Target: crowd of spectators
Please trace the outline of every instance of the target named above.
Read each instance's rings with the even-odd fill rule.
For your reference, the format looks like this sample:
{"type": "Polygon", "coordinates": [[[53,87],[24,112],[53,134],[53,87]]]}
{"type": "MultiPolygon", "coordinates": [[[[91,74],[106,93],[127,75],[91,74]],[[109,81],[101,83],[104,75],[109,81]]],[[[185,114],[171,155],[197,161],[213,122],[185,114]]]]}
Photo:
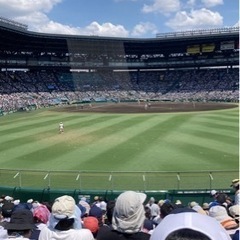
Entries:
{"type": "Polygon", "coordinates": [[[109,101],[113,100],[122,101],[143,99],[141,100],[178,101],[213,101],[238,102],[239,92],[239,71],[236,67],[231,69],[213,69],[191,70],[153,71],[149,71],[117,72],[109,71],[82,73],[71,72],[57,73],[53,71],[38,71],[32,72],[30,71],[0,72],[0,110],[3,112],[12,112],[20,110],[30,110],[36,108],[45,107],[67,103],[72,103],[84,101],[93,101],[104,100],[109,101]]]}
{"type": "Polygon", "coordinates": [[[55,199],[53,203],[41,202],[31,199],[26,202],[22,202],[18,199],[14,199],[10,196],[2,196],[0,200],[1,211],[0,226],[0,240],[11,239],[54,240],[75,240],[79,239],[84,240],[123,240],[127,239],[136,240],[175,240],[179,239],[190,240],[234,240],[239,239],[239,201],[240,197],[239,188],[239,179],[233,179],[231,186],[235,194],[234,199],[232,199],[225,193],[212,190],[211,195],[213,198],[213,202],[200,204],[194,201],[185,204],[178,200],[172,202],[168,199],[162,199],[158,200],[153,197],[148,196],[144,193],[132,191],[124,191],[115,200],[108,200],[98,196],[91,200],[83,196],[77,201],[72,197],[68,195],[64,195],[55,199]]]}

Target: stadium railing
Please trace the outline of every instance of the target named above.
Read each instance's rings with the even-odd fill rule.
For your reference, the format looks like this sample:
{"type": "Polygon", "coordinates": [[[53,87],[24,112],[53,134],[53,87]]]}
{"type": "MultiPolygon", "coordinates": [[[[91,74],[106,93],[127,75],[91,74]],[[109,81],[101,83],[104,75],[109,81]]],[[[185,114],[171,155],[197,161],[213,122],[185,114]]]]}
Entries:
{"type": "Polygon", "coordinates": [[[213,189],[224,192],[234,199],[232,189],[230,186],[232,179],[237,178],[239,174],[237,170],[217,171],[205,171],[165,172],[161,171],[149,172],[120,172],[74,171],[55,171],[33,170],[0,169],[0,179],[1,183],[0,190],[0,194],[9,195],[14,197],[14,199],[21,199],[21,201],[26,201],[29,199],[34,199],[40,201],[53,201],[56,197],[67,194],[73,196],[77,202],[83,196],[93,201],[95,195],[100,196],[106,199],[115,199],[122,191],[129,190],[141,191],[146,193],[148,197],[155,197],[155,199],[168,199],[171,201],[179,200],[186,204],[191,201],[196,201],[200,204],[211,201],[210,192],[213,189]]]}
{"type": "Polygon", "coordinates": [[[116,191],[129,190],[149,191],[162,190],[204,189],[228,188],[233,178],[238,178],[239,174],[238,170],[214,171],[184,171],[178,172],[174,171],[170,172],[162,171],[148,171],[144,172],[140,171],[132,172],[114,171],[110,172],[106,171],[105,172],[95,171],[54,171],[40,170],[0,169],[0,180],[2,186],[15,187],[46,188],[61,189],[102,190],[118,190],[116,191]]]}

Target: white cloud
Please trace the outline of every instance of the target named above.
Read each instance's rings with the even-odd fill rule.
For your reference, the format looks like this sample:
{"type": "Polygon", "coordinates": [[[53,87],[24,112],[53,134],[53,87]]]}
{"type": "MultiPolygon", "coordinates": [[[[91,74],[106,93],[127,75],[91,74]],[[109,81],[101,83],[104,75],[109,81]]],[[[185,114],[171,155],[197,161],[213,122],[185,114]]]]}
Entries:
{"type": "Polygon", "coordinates": [[[20,22],[20,23],[24,23],[28,24],[30,29],[37,29],[38,27],[38,26],[46,24],[49,22],[49,19],[46,14],[45,14],[41,12],[33,12],[27,15],[25,15],[19,16],[14,18],[14,20],[20,22]]]}
{"type": "Polygon", "coordinates": [[[40,29],[41,25],[45,26],[49,24],[50,24],[50,20],[46,14],[51,11],[54,6],[62,1],[63,0],[6,0],[0,0],[0,16],[6,17],[13,20],[18,21],[18,22],[27,24],[30,30],[35,30],[40,29]]]}
{"type": "Polygon", "coordinates": [[[201,0],[203,4],[207,7],[213,7],[218,5],[222,5],[223,4],[223,0],[201,0]]]}
{"type": "Polygon", "coordinates": [[[157,29],[155,25],[149,22],[142,22],[138,24],[134,27],[134,28],[131,34],[131,36],[136,37],[142,36],[145,35],[145,34],[151,32],[149,33],[155,34],[157,33],[157,29]]]}
{"type": "Polygon", "coordinates": [[[83,28],[74,27],[50,20],[46,13],[50,12],[54,6],[63,0],[6,0],[0,0],[0,16],[6,17],[13,20],[23,23],[27,24],[29,30],[39,32],[61,34],[89,35],[110,36],[118,36],[127,37],[130,33],[121,25],[114,25],[111,23],[104,23],[101,25],[95,21],[89,25],[83,28]]]}
{"type": "Polygon", "coordinates": [[[81,32],[88,35],[108,36],[117,37],[115,36],[122,37],[127,37],[129,33],[122,25],[114,25],[111,23],[103,23],[101,26],[98,22],[94,21],[88,26],[83,29],[81,29],[81,32]]]}
{"type": "MultiPolygon", "coordinates": [[[[155,35],[157,31],[157,27],[153,23],[147,22],[141,22],[134,27],[131,31],[127,29],[122,25],[118,24],[113,24],[110,22],[100,24],[98,21],[93,21],[88,26],[82,27],[74,27],[70,25],[66,25],[59,22],[54,21],[48,17],[48,13],[58,4],[65,0],[0,0],[0,16],[8,18],[28,25],[28,29],[32,31],[48,33],[73,34],[78,35],[93,35],[119,37],[142,37],[145,35],[155,35]]],[[[163,14],[169,18],[173,16],[171,15],[177,13],[173,18],[167,21],[165,25],[174,30],[184,30],[197,28],[216,27],[223,26],[223,17],[217,12],[211,12],[208,8],[223,4],[223,0],[187,0],[183,1],[179,0],[147,0],[153,4],[144,4],[142,11],[144,13],[158,13],[163,14]],[[188,9],[194,9],[199,2],[202,5],[207,7],[189,12],[188,9]]],[[[117,1],[133,1],[137,2],[139,0],[114,0],[117,1]]],[[[160,23],[164,23],[162,19],[160,23]]]]}
{"type": "Polygon", "coordinates": [[[154,0],[153,4],[149,5],[145,4],[144,5],[142,9],[142,12],[146,13],[159,12],[164,14],[168,14],[169,13],[178,11],[180,8],[180,1],[178,0],[154,0]]]}
{"type": "Polygon", "coordinates": [[[93,36],[93,35],[97,36],[101,36],[122,37],[128,37],[129,33],[123,26],[119,25],[114,25],[110,23],[104,23],[101,25],[97,22],[93,22],[89,25],[83,28],[77,27],[72,27],[68,25],[64,25],[57,22],[52,21],[48,21],[44,24],[35,24],[33,29],[32,30],[34,31],[47,33],[64,34],[85,35],[89,36],[89,35],[93,36]]]}
{"type": "Polygon", "coordinates": [[[199,29],[213,27],[221,27],[223,24],[223,17],[217,12],[213,12],[207,9],[203,8],[199,10],[192,10],[189,14],[185,11],[178,12],[173,19],[170,20],[165,24],[169,27],[176,31],[183,30],[199,29]]]}
{"type": "Polygon", "coordinates": [[[3,16],[7,16],[10,18],[14,18],[19,16],[31,14],[33,12],[44,12],[46,13],[50,11],[54,6],[55,5],[61,2],[63,0],[0,0],[0,15],[3,16]]]}
{"type": "Polygon", "coordinates": [[[57,22],[52,21],[48,21],[44,24],[34,24],[31,30],[38,32],[45,33],[62,34],[68,34],[72,35],[72,34],[76,35],[80,34],[80,32],[78,28],[70,27],[71,26],[61,24],[57,22]]]}

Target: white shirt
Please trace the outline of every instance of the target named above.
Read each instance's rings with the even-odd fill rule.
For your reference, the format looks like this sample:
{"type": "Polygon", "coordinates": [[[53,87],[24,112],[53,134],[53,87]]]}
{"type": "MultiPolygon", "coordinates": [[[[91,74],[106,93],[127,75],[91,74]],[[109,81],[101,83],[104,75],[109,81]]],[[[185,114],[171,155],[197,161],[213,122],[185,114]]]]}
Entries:
{"type": "Polygon", "coordinates": [[[88,229],[72,229],[65,231],[60,231],[58,230],[52,231],[48,228],[43,228],[40,233],[39,238],[39,240],[77,240],[81,239],[82,240],[94,240],[94,238],[90,230],[88,229]]]}
{"type": "Polygon", "coordinates": [[[239,190],[235,193],[234,204],[235,205],[239,205],[240,203],[240,194],[239,190]]]}

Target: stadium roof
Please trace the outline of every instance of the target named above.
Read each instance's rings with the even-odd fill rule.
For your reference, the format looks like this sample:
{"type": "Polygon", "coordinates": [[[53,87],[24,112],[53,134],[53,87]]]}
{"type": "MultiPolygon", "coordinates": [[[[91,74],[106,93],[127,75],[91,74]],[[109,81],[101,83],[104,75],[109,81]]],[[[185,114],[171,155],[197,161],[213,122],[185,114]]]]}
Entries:
{"type": "Polygon", "coordinates": [[[17,25],[19,24],[4,21],[0,21],[0,52],[6,51],[17,52],[26,52],[30,51],[35,53],[36,55],[49,52],[59,55],[65,55],[69,53],[104,55],[108,55],[109,56],[118,54],[121,55],[134,55],[138,56],[143,55],[150,55],[159,54],[168,55],[172,53],[176,53],[185,52],[188,46],[199,44],[207,44],[211,43],[218,45],[223,41],[233,41],[238,42],[239,38],[239,33],[237,29],[231,29],[231,31],[218,32],[217,34],[211,34],[206,31],[202,34],[187,34],[187,32],[181,34],[177,33],[170,35],[168,34],[149,39],[131,38],[104,37],[96,36],[63,35],[59,34],[50,34],[28,31],[26,25],[17,25]]]}

